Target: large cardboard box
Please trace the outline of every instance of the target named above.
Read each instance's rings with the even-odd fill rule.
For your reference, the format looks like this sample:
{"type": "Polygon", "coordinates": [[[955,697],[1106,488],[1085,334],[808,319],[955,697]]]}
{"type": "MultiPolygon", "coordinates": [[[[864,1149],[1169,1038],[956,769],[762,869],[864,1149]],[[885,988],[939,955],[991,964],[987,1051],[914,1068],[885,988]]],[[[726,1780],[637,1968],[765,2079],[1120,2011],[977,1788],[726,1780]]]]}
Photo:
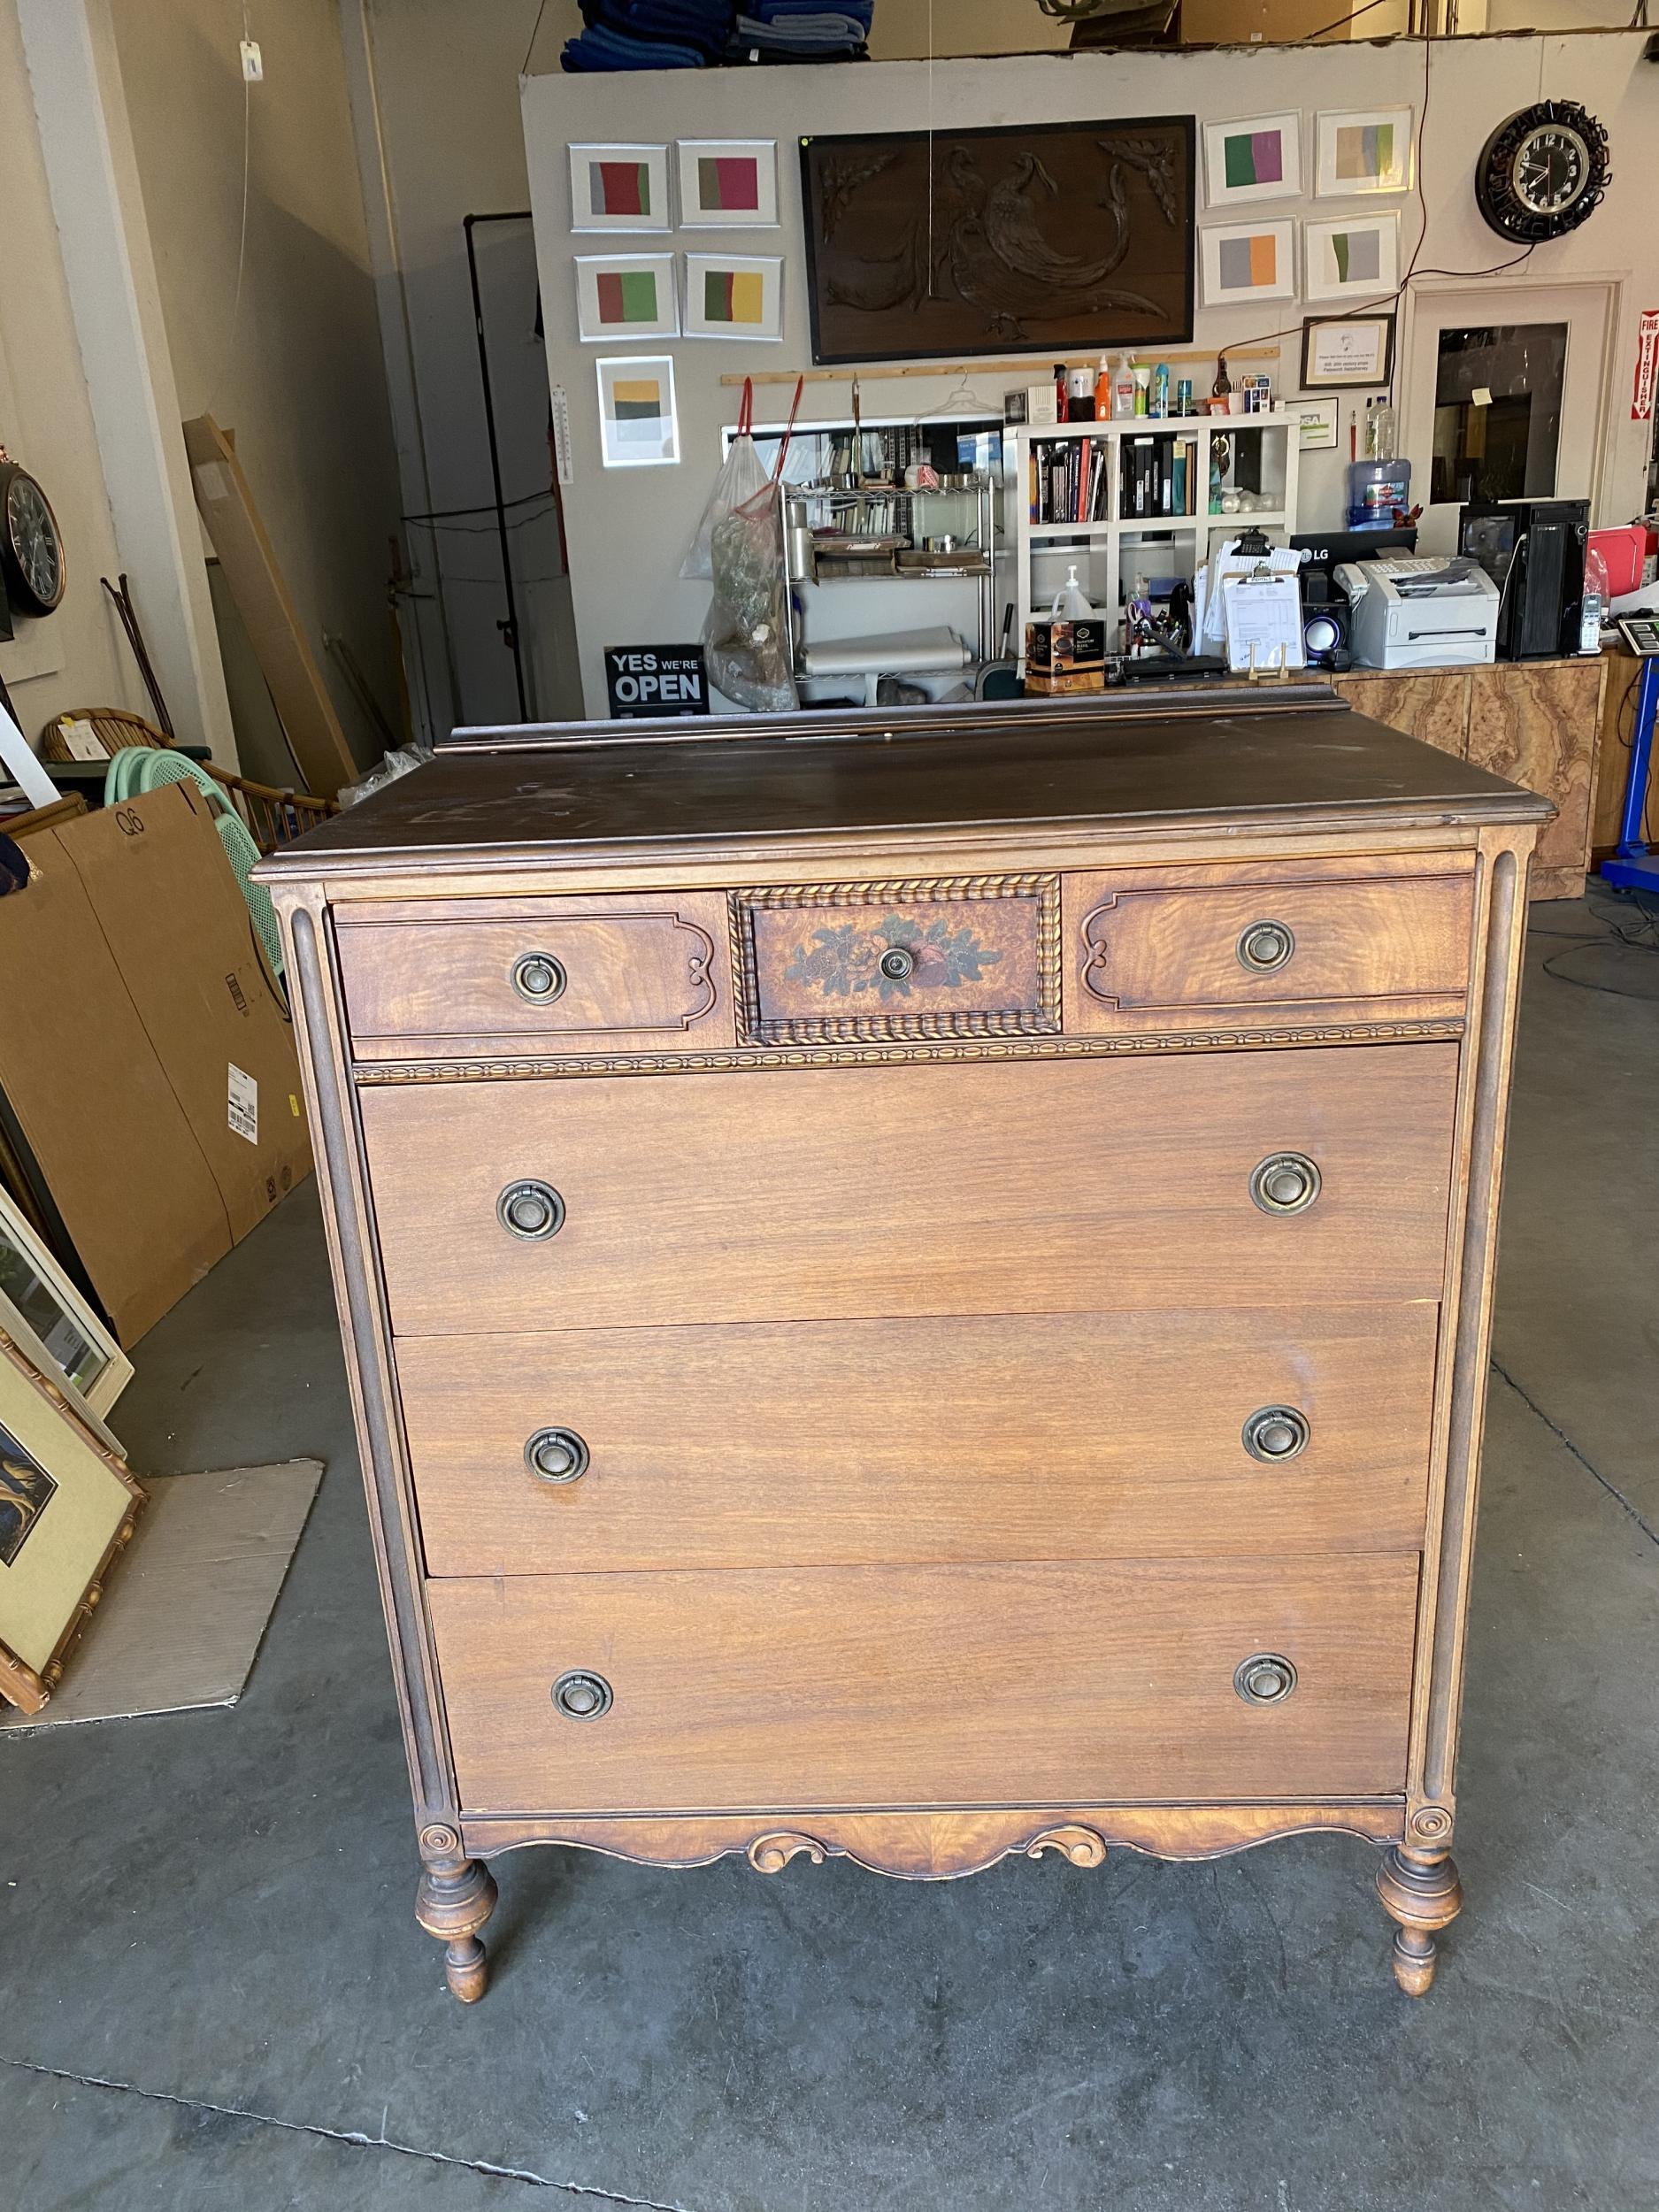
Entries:
{"type": "Polygon", "coordinates": [[[29,840],[33,877],[27,888],[0,902],[0,1092],[119,1341],[131,1345],[308,1172],[311,1162],[289,1018],[280,987],[270,975],[204,795],[192,786],[172,786],[29,840]]]}

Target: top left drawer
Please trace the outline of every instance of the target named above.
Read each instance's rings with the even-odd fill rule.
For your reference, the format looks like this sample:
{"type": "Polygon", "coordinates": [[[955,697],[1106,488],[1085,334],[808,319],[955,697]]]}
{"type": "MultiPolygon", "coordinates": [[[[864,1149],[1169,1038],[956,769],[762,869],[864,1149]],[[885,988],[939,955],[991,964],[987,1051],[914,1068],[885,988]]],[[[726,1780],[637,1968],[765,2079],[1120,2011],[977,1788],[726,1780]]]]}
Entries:
{"type": "Polygon", "coordinates": [[[544,1052],[581,1054],[717,1048],[734,1041],[725,901],[718,892],[637,895],[342,903],[334,912],[340,966],[355,1056],[360,1062],[544,1052]]]}

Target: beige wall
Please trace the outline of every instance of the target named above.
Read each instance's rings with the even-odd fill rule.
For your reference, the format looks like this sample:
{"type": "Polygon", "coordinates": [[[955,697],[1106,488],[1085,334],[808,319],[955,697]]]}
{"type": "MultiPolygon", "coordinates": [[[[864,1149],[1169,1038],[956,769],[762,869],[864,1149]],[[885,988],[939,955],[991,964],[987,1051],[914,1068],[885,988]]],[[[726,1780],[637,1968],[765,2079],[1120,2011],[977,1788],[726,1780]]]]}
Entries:
{"type": "Polygon", "coordinates": [[[36,743],[43,723],[65,709],[99,704],[145,709],[142,688],[98,578],[117,575],[119,561],[60,255],[13,0],[0,0],[0,204],[5,214],[4,274],[0,281],[0,444],[41,480],[53,503],[65,541],[68,583],[64,602],[50,618],[19,623],[14,641],[0,644],[0,669],[27,734],[36,743]]]}
{"type": "Polygon", "coordinates": [[[237,449],[307,634],[355,749],[368,760],[380,746],[324,649],[324,633],[346,640],[388,718],[396,721],[396,681],[386,605],[388,539],[398,530],[399,494],[338,19],[333,0],[255,0],[250,26],[263,50],[265,81],[251,87],[247,243],[240,313],[235,312],[243,170],[243,88],[239,58],[242,11],[222,0],[113,0],[117,42],[181,413],[211,412],[236,435],[237,449]]]}

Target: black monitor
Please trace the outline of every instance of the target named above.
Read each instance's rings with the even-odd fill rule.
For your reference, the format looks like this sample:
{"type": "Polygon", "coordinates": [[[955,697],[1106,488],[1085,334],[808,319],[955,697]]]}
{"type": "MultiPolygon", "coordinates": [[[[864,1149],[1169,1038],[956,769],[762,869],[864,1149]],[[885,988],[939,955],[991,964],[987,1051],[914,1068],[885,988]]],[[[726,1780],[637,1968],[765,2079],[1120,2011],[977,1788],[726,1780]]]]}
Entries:
{"type": "Polygon", "coordinates": [[[1305,550],[1310,557],[1302,564],[1302,572],[1321,568],[1328,572],[1337,565],[1392,554],[1412,554],[1416,552],[1417,533],[1414,526],[1387,530],[1343,532],[1290,536],[1289,544],[1292,550],[1305,550]]]}

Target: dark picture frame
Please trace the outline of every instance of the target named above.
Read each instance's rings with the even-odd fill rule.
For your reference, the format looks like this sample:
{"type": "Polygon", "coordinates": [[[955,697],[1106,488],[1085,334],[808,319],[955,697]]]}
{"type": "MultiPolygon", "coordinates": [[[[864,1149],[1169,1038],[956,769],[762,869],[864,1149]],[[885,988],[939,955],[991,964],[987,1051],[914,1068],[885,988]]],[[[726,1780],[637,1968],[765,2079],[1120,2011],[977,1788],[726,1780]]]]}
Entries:
{"type": "Polygon", "coordinates": [[[1014,127],[803,136],[799,144],[813,361],[821,365],[1029,354],[1051,357],[1127,346],[1141,350],[1190,342],[1194,330],[1197,123],[1191,114],[1014,127]]]}
{"type": "Polygon", "coordinates": [[[1356,313],[1312,316],[1303,319],[1300,382],[1303,392],[1367,389],[1393,384],[1397,318],[1393,311],[1361,311],[1356,313]],[[1316,375],[1313,371],[1317,333],[1324,328],[1347,325],[1380,326],[1383,333],[1379,360],[1374,366],[1368,362],[1348,376],[1316,375]]]}

